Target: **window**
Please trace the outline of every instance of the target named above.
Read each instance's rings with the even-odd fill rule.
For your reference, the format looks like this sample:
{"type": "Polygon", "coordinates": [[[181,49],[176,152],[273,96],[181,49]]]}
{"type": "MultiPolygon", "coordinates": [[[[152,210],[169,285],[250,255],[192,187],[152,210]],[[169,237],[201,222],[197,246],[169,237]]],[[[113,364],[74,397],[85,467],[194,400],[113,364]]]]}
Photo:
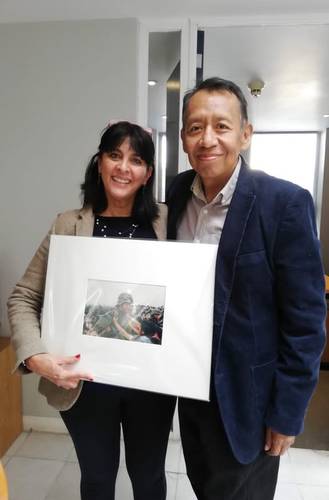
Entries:
{"type": "Polygon", "coordinates": [[[253,169],[259,169],[264,171],[271,175],[291,181],[309,190],[312,195],[315,193],[318,150],[319,134],[315,132],[295,133],[254,133],[250,153],[250,164],[253,169]]]}

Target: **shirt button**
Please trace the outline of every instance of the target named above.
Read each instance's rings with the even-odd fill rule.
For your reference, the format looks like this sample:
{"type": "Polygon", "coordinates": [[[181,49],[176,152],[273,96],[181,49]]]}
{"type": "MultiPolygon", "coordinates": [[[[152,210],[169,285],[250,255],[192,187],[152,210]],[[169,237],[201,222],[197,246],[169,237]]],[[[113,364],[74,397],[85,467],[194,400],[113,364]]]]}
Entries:
{"type": "Polygon", "coordinates": [[[206,209],[203,210],[204,215],[207,215],[208,214],[208,210],[206,209]]]}

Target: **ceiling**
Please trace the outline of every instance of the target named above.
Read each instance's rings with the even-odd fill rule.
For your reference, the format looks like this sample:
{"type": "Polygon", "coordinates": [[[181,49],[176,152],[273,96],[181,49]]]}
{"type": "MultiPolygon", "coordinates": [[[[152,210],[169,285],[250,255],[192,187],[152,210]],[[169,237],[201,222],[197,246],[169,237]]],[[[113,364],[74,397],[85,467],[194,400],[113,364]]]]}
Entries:
{"type": "Polygon", "coordinates": [[[251,120],[256,131],[313,131],[322,130],[329,127],[329,118],[322,115],[329,115],[329,24],[313,26],[265,26],[219,28],[205,28],[204,64],[204,78],[216,75],[233,80],[242,88],[248,100],[251,120]],[[247,84],[254,79],[264,80],[265,86],[259,98],[251,96],[247,84]]]}
{"type": "MultiPolygon", "coordinates": [[[[249,106],[249,115],[255,131],[267,132],[298,131],[321,131],[329,127],[329,109],[329,25],[320,25],[220,27],[215,28],[201,27],[205,31],[204,60],[204,78],[219,76],[232,80],[240,86],[247,98],[249,106]],[[249,93],[248,84],[254,79],[264,80],[265,86],[260,96],[256,98],[249,93]]],[[[149,78],[156,80],[158,85],[149,88],[149,109],[148,124],[160,132],[165,130],[165,123],[161,117],[166,114],[166,82],[179,58],[179,37],[173,32],[168,33],[150,33],[149,78]]]]}
{"type": "MultiPolygon", "coordinates": [[[[253,26],[241,28],[207,28],[206,46],[207,62],[204,77],[218,75],[235,80],[248,93],[247,82],[254,77],[259,77],[265,81],[265,87],[261,97],[256,100],[248,94],[251,116],[257,130],[322,130],[329,127],[329,118],[324,118],[323,114],[329,114],[329,0],[249,0],[179,0],[166,0],[166,2],[150,0],[0,0],[0,22],[25,22],[55,20],[83,20],[127,17],[150,18],[175,18],[180,17],[201,19],[225,16],[260,16],[283,15],[288,16],[292,20],[300,15],[306,25],[308,19],[312,20],[314,15],[328,25],[319,26],[290,26],[282,27],[253,26]]],[[[157,115],[165,114],[166,110],[157,110],[157,115]]]]}
{"type": "Polygon", "coordinates": [[[310,14],[329,13],[328,0],[279,0],[237,0],[179,0],[168,0],[164,1],[148,0],[22,0],[0,0],[0,22],[17,22],[55,20],[74,20],[131,17],[147,17],[151,18],[168,17],[184,17],[245,16],[283,14],[310,14]]]}

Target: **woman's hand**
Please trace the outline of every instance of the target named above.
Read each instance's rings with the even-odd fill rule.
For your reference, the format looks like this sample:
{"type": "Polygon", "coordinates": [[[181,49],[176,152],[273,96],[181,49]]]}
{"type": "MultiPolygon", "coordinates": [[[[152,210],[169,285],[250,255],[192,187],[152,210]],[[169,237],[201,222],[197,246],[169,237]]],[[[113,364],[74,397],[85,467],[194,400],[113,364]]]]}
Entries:
{"type": "Polygon", "coordinates": [[[41,354],[33,355],[25,360],[26,367],[31,371],[45,378],[46,378],[59,387],[70,389],[76,388],[80,380],[85,380],[92,381],[93,379],[90,373],[84,372],[73,372],[68,368],[80,360],[80,355],[74,356],[67,356],[63,357],[59,356],[55,356],[45,353],[41,354]]]}

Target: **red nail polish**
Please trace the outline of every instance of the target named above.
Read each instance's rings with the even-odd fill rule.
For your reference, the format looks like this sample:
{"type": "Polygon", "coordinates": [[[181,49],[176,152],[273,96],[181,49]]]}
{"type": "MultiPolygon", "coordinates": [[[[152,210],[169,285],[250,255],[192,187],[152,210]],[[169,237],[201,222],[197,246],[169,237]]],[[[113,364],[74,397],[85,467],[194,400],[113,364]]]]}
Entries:
{"type": "Polygon", "coordinates": [[[77,359],[80,359],[81,355],[79,354],[75,355],[76,360],[77,359]]]}

